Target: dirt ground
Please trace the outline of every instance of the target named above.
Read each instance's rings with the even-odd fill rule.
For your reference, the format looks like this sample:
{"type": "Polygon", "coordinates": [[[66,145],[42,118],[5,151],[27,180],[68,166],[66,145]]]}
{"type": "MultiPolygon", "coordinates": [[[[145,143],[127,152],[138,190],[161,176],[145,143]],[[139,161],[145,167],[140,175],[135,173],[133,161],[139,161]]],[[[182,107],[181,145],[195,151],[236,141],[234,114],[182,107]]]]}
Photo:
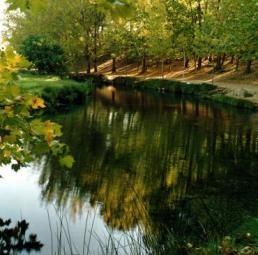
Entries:
{"type": "Polygon", "coordinates": [[[201,82],[212,83],[228,90],[228,95],[240,98],[245,98],[258,104],[258,62],[254,63],[252,67],[253,71],[251,74],[244,74],[245,65],[240,65],[239,71],[235,71],[235,66],[228,61],[224,64],[224,71],[220,73],[213,73],[213,65],[209,65],[207,61],[203,63],[203,67],[200,71],[195,69],[194,63],[190,63],[187,69],[183,68],[183,61],[173,61],[173,63],[164,65],[162,74],[162,65],[155,63],[149,63],[147,73],[141,74],[141,66],[136,64],[127,64],[123,61],[117,61],[117,72],[112,74],[111,70],[112,62],[108,61],[99,66],[99,72],[105,74],[110,80],[118,76],[133,76],[146,79],[155,78],[161,78],[177,80],[194,83],[203,83],[201,82]]]}

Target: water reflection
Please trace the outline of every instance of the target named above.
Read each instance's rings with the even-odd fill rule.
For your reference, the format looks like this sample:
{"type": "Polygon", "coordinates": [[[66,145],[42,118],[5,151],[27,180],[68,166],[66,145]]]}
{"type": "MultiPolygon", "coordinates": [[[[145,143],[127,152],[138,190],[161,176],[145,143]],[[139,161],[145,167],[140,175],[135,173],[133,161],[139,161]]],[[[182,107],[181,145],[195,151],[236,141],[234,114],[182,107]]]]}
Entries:
{"type": "Polygon", "coordinates": [[[245,223],[247,217],[257,217],[258,162],[257,115],[246,113],[242,114],[216,106],[211,106],[186,99],[146,94],[139,92],[120,91],[113,88],[105,88],[96,90],[96,99],[85,108],[59,117],[64,129],[64,141],[70,145],[76,160],[75,169],[66,171],[59,168],[57,162],[47,159],[40,176],[43,200],[56,203],[61,207],[68,207],[73,215],[83,213],[83,206],[88,201],[92,206],[101,203],[101,215],[110,228],[126,231],[141,226],[146,233],[158,233],[160,244],[166,242],[168,228],[178,240],[202,242],[238,231],[239,226],[245,223]]]}

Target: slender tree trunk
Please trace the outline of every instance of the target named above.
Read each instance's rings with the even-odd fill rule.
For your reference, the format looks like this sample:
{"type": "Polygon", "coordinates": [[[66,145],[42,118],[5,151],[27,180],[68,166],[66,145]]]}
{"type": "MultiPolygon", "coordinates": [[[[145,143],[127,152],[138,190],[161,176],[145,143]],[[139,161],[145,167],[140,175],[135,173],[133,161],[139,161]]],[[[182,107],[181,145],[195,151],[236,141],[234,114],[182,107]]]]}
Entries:
{"type": "Polygon", "coordinates": [[[142,69],[141,73],[145,73],[147,70],[147,62],[145,52],[142,59],[142,69]]]}
{"type": "Polygon", "coordinates": [[[208,57],[209,64],[210,63],[214,62],[213,61],[213,59],[211,55],[208,57]]]}
{"type": "Polygon", "coordinates": [[[186,58],[184,65],[184,68],[188,68],[189,66],[189,60],[190,62],[189,58],[186,58]]]}
{"type": "Polygon", "coordinates": [[[87,73],[90,74],[91,72],[91,68],[90,57],[87,62],[87,73]]]}
{"type": "Polygon", "coordinates": [[[235,59],[234,55],[231,56],[230,64],[233,64],[234,63],[234,59],[235,59]]]}
{"type": "Polygon", "coordinates": [[[97,61],[97,24],[95,24],[94,29],[94,71],[95,73],[98,72],[97,61]]]}
{"type": "Polygon", "coordinates": [[[237,56],[236,62],[235,71],[238,71],[239,69],[240,58],[238,57],[237,56]]]}
{"type": "Polygon", "coordinates": [[[198,59],[197,70],[200,70],[202,67],[202,59],[200,56],[198,59]]]}
{"type": "Polygon", "coordinates": [[[90,64],[91,60],[90,58],[89,47],[87,43],[85,46],[85,53],[86,67],[86,72],[89,74],[91,70],[91,62],[90,64]]]}
{"type": "Polygon", "coordinates": [[[246,66],[245,72],[246,74],[250,74],[252,71],[251,66],[252,68],[252,60],[248,60],[246,66]]]}
{"type": "Polygon", "coordinates": [[[222,66],[223,66],[226,60],[226,54],[224,52],[222,59],[222,66]]]}
{"type": "MultiPolygon", "coordinates": [[[[201,32],[202,20],[202,13],[201,0],[198,0],[198,5],[197,9],[198,21],[199,29],[201,32]]],[[[197,70],[200,70],[202,67],[202,58],[200,57],[198,57],[198,61],[197,70]]]]}
{"type": "Polygon", "coordinates": [[[164,80],[164,59],[162,59],[161,68],[162,66],[161,70],[162,68],[162,77],[164,80]]]}
{"type": "Polygon", "coordinates": [[[216,61],[216,65],[214,69],[216,71],[222,71],[222,56],[219,54],[217,57],[216,61]]]}
{"type": "Polygon", "coordinates": [[[94,58],[94,71],[95,73],[98,72],[97,60],[98,59],[94,58]]]}
{"type": "Polygon", "coordinates": [[[141,61],[138,60],[137,63],[137,72],[139,72],[141,65],[141,61]]]}
{"type": "Polygon", "coordinates": [[[112,73],[116,73],[116,57],[112,57],[112,73]]]}
{"type": "Polygon", "coordinates": [[[86,61],[86,72],[89,74],[91,71],[91,65],[90,56],[87,52],[85,57],[86,61]]]}

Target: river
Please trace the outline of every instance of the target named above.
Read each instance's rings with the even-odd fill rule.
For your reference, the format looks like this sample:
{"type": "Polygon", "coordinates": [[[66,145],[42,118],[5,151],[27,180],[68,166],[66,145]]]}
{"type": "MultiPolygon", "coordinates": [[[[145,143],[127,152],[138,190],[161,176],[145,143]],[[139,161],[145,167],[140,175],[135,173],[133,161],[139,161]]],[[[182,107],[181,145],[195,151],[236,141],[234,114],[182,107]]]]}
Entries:
{"type": "Polygon", "coordinates": [[[55,254],[147,254],[152,252],[158,254],[167,254],[180,245],[190,243],[197,247],[204,246],[228,235],[235,236],[250,232],[254,235],[258,233],[258,114],[201,102],[192,99],[130,90],[120,90],[110,86],[97,89],[93,99],[85,106],[55,117],[54,120],[62,124],[64,135],[62,139],[69,145],[76,162],[72,170],[60,169],[58,163],[44,155],[41,160],[32,164],[16,173],[8,167],[1,167],[0,191],[0,217],[14,221],[24,219],[29,222],[29,232],[36,233],[39,239],[44,245],[40,254],[46,255],[55,254]]]}

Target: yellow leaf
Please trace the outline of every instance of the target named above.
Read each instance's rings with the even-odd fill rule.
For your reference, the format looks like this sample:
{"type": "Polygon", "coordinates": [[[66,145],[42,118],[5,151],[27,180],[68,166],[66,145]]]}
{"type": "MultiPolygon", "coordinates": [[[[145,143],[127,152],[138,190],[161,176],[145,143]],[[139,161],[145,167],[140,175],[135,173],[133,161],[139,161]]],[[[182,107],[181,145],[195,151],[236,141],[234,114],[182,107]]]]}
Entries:
{"type": "Polygon", "coordinates": [[[44,107],[46,107],[44,103],[44,100],[38,97],[33,97],[31,101],[31,105],[32,109],[46,108],[44,107]]]}

